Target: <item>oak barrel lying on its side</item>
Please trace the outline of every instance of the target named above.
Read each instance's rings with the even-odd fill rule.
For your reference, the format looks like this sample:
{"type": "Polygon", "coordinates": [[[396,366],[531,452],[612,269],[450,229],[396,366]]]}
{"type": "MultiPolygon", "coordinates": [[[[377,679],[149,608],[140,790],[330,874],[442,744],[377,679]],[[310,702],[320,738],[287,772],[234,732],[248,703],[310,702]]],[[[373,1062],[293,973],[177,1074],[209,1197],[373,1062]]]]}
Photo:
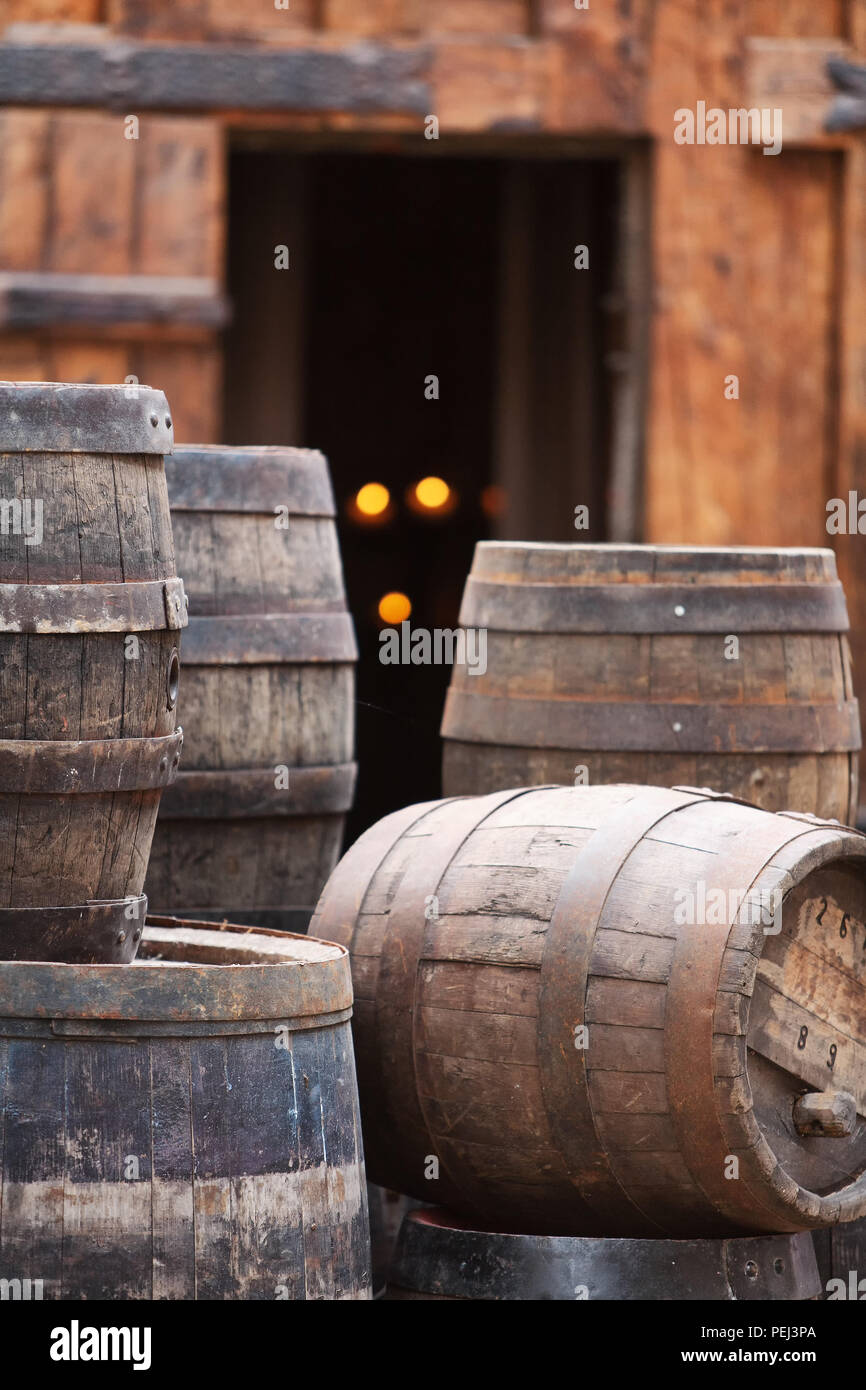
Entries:
{"type": "Polygon", "coordinates": [[[476,1230],[440,1207],[412,1211],[404,1218],[391,1271],[386,1300],[573,1301],[577,1300],[656,1301],[806,1300],[816,1298],[822,1290],[810,1234],[707,1240],[621,1239],[527,1235],[476,1230]]]}
{"type": "Polygon", "coordinates": [[[477,546],[459,617],[463,626],[487,629],[487,671],[481,675],[455,665],[443,715],[443,790],[447,795],[484,793],[511,786],[549,783],[632,783],[709,785],[773,810],[793,809],[854,822],[857,809],[857,753],[862,738],[851,676],[846,604],[832,551],[813,549],[725,549],[630,545],[580,545],[483,542],[477,546]]]}
{"type": "Polygon", "coordinates": [[[348,960],[340,946],[285,934],[149,918],[137,961],[124,966],[0,962],[0,1121],[6,1125],[0,1156],[4,1216],[0,1228],[0,1279],[41,1281],[44,1299],[365,1299],[370,1297],[369,1229],[350,1023],[352,996],[348,960]]]}
{"type": "Polygon", "coordinates": [[[285,448],[231,448],[192,446],[176,449],[167,470],[176,547],[188,590],[191,619],[185,639],[182,715],[186,739],[183,771],[161,806],[147,886],[152,904],[162,910],[210,910],[262,925],[306,926],[317,897],[338,856],[345,817],[354,792],[354,663],[357,657],[353,625],[346,606],[332,492],[325,458],[316,451],[285,448]]]}
{"type": "Polygon", "coordinates": [[[557,1234],[709,1236],[799,1230],[866,1216],[866,837],[837,824],[791,814],[773,814],[700,789],[602,786],[519,790],[410,807],[388,816],[365,833],[342,859],[323,892],[310,930],[351,947],[355,995],[355,1034],[370,1180],[441,1204],[502,1230],[557,1234]],[[800,1133],[806,1092],[819,1092],[841,1135],[800,1133]]]}
{"type": "Polygon", "coordinates": [[[176,575],[163,458],[172,448],[172,424],[163,392],[141,387],[0,382],[0,923],[0,957],[73,961],[129,961],[137,948],[144,922],[143,884],[161,790],[173,779],[183,736],[175,729],[180,630],[186,623],[183,585],[176,575]]]}

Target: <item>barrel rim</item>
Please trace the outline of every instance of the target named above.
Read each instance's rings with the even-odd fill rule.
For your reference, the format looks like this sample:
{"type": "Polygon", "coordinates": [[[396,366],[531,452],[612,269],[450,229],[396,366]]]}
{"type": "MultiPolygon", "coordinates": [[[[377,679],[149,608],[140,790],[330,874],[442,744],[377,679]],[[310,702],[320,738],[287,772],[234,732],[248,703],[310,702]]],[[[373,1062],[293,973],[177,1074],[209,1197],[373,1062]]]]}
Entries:
{"type": "Polygon", "coordinates": [[[191,444],[176,447],[166,469],[171,513],[199,515],[218,513],[252,516],[273,516],[278,506],[286,506],[289,516],[335,520],[337,510],[326,456],[320,450],[281,445],[257,446],[208,445],[191,444]]]}
{"type": "Polygon", "coordinates": [[[317,944],[328,948],[326,960],[289,958],[245,963],[233,961],[222,964],[153,959],[140,955],[132,965],[78,965],[26,961],[0,962],[0,1032],[3,1018],[104,1020],[110,1021],[222,1022],[258,1019],[274,1021],[308,1017],[313,1028],[320,1017],[351,1010],[353,1000],[349,956],[343,945],[297,934],[225,923],[190,921],[174,918],[147,919],[140,950],[159,938],[147,928],[152,921],[155,929],[178,932],[266,937],[278,941],[290,953],[293,943],[317,944]]]}
{"type": "Polygon", "coordinates": [[[732,556],[741,554],[749,556],[818,557],[832,560],[835,568],[835,551],[830,547],[778,546],[717,546],[685,544],[662,544],[621,542],[576,542],[512,541],[491,539],[476,542],[476,550],[530,552],[608,554],[613,556],[621,553],[627,555],[677,555],[732,556]]]}
{"type": "Polygon", "coordinates": [[[173,451],[173,429],[169,404],[163,391],[138,383],[112,384],[0,381],[0,452],[13,454],[38,452],[153,455],[165,456],[173,451]]]}

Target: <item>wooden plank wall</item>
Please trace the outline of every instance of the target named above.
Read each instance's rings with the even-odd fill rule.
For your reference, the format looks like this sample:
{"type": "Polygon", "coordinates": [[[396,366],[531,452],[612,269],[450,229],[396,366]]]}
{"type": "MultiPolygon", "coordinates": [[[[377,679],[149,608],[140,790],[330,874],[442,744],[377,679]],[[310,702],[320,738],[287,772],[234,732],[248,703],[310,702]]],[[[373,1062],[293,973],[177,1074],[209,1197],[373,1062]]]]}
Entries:
{"type": "Polygon", "coordinates": [[[742,105],[742,47],[746,31],[826,35],[828,22],[838,22],[838,4],[763,1],[742,7],[684,1],[660,6],[656,31],[651,122],[658,135],[654,155],[654,264],[656,312],[651,347],[652,392],[647,469],[647,533],[652,541],[695,541],[713,544],[827,544],[825,505],[835,443],[833,315],[835,311],[836,239],[839,222],[839,173],[837,156],[823,151],[785,150],[771,158],[750,147],[678,145],[673,141],[673,111],[700,101],[726,109],[742,105]],[[725,398],[725,380],[730,373],[739,376],[739,400],[725,398]],[[677,62],[664,64],[662,54],[676,54],[677,62]]]}
{"type": "MultiPolygon", "coordinates": [[[[211,119],[142,115],[137,140],[124,138],[124,116],[91,111],[8,108],[0,112],[0,270],[94,275],[205,276],[221,282],[223,271],[223,136],[221,127],[211,119]]],[[[218,438],[221,367],[219,342],[211,330],[162,324],[135,330],[122,324],[87,328],[56,325],[38,332],[0,333],[0,378],[112,382],[134,375],[142,382],[164,389],[173,408],[177,439],[210,441],[218,438]]]]}

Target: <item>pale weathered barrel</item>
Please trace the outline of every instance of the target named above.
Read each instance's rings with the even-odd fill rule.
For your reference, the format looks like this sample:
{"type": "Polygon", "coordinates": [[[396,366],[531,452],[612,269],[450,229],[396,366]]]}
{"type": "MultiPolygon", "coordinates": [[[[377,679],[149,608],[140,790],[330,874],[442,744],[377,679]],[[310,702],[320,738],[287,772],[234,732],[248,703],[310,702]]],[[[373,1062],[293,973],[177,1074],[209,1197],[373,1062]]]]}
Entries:
{"type": "Polygon", "coordinates": [[[324,890],[310,930],[351,946],[355,995],[355,1034],[370,1179],[508,1230],[551,1234],[700,1236],[797,1231],[866,1216],[866,837],[835,822],[768,812],[700,789],[604,786],[533,788],[408,807],[376,823],[346,854],[324,890]]]}
{"type": "Polygon", "coordinates": [[[822,1290],[812,1239],[808,1233],[745,1238],[672,1240],[547,1236],[477,1230],[441,1207],[411,1211],[403,1221],[390,1274],[386,1300],[575,1301],[591,1300],[636,1301],[780,1301],[818,1298],[822,1290]]]}
{"type": "Polygon", "coordinates": [[[167,467],[174,537],[188,592],[191,617],[184,648],[184,682],[181,713],[186,739],[183,771],[163,803],[155,837],[147,886],[152,905],[160,910],[215,911],[241,921],[305,926],[322,886],[338,858],[345,817],[354,792],[354,666],[357,656],[353,625],[346,606],[332,492],[325,458],[316,451],[285,448],[229,448],[190,446],[177,449],[167,467]]]}
{"type": "Polygon", "coordinates": [[[5,1140],[0,1149],[0,1279],[38,1284],[42,1299],[255,1299],[259,1300],[364,1299],[370,1296],[369,1228],[350,1024],[352,997],[348,960],[342,948],[306,937],[150,918],[137,961],[121,966],[16,962],[0,964],[0,1112],[5,1140]]]}
{"type": "Polygon", "coordinates": [[[183,737],[176,723],[180,629],[186,624],[183,588],[176,574],[162,455],[172,449],[172,419],[163,393],[140,385],[101,386],[48,383],[0,383],[0,918],[0,959],[47,959],[83,962],[131,960],[144,926],[143,884],[161,790],[174,777],[183,737]]]}
{"type": "Polygon", "coordinates": [[[443,788],[446,795],[482,793],[517,785],[632,782],[666,786],[682,783],[713,786],[772,810],[796,809],[855,823],[857,807],[857,751],[861,745],[858,707],[852,689],[846,604],[831,551],[814,549],[729,549],[625,545],[568,545],[483,542],[477,546],[459,617],[464,627],[486,630],[486,666],[455,665],[441,727],[445,738],[443,788]]]}

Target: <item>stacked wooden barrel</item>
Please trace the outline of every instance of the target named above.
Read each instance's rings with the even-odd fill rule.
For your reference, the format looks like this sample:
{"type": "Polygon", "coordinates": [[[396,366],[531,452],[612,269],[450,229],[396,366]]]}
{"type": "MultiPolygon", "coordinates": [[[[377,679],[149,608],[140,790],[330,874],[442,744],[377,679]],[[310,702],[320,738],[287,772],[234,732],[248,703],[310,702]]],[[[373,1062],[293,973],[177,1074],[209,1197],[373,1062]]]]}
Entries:
{"type": "Polygon", "coordinates": [[[445,746],[442,789],[448,794],[483,793],[507,787],[545,783],[629,783],[709,785],[773,810],[795,809],[854,823],[857,809],[857,754],[861,742],[857,702],[853,694],[844,595],[830,550],[537,544],[485,542],[478,544],[462,602],[461,625],[487,631],[486,672],[455,666],[442,723],[445,746]]]}
{"type": "Polygon", "coordinates": [[[347,955],[341,947],[287,934],[150,919],[137,961],[124,966],[0,962],[0,1109],[15,1117],[0,1153],[3,1217],[0,1229],[0,1279],[38,1281],[44,1299],[362,1299],[370,1297],[369,1231],[350,1029],[352,994],[347,955]]]}
{"type": "Polygon", "coordinates": [[[186,622],[183,585],[176,575],[163,458],[172,446],[172,422],[164,395],[147,387],[0,383],[0,957],[67,961],[129,961],[135,953],[144,923],[143,881],[161,792],[175,776],[183,735],[176,725],[179,635],[186,622]]]}
{"type": "Polygon", "coordinates": [[[175,449],[167,471],[175,541],[189,595],[191,622],[185,638],[182,713],[186,737],[183,771],[164,800],[153,846],[147,892],[160,910],[207,910],[266,925],[306,926],[317,897],[339,854],[345,815],[352,802],[356,772],[353,756],[355,636],[346,604],[327,461],[316,451],[285,448],[231,448],[192,446],[175,449]]]}
{"type": "Polygon", "coordinates": [[[351,948],[355,991],[355,1034],[370,1179],[448,1208],[491,1229],[529,1234],[707,1238],[800,1231],[866,1216],[866,837],[836,823],[794,813],[774,814],[705,789],[622,786],[530,788],[408,807],[374,825],[343,858],[323,893],[310,929],[351,948]]]}

